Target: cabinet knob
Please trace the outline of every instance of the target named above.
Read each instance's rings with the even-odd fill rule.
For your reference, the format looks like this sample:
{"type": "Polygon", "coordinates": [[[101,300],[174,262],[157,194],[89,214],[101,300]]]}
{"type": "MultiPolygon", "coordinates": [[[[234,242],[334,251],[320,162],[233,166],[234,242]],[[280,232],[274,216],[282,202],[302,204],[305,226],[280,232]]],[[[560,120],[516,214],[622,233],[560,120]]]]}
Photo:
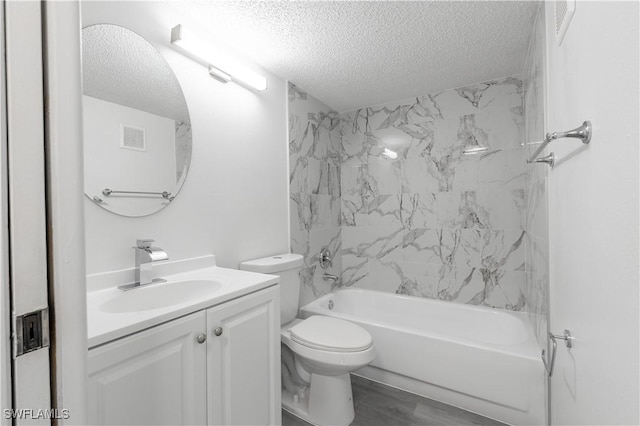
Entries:
{"type": "Polygon", "coordinates": [[[204,343],[206,340],[206,334],[204,333],[200,334],[196,337],[197,342],[200,344],[204,343]]]}
{"type": "Polygon", "coordinates": [[[214,329],[214,332],[215,336],[219,336],[222,335],[223,331],[223,328],[222,327],[218,327],[214,329]]]}

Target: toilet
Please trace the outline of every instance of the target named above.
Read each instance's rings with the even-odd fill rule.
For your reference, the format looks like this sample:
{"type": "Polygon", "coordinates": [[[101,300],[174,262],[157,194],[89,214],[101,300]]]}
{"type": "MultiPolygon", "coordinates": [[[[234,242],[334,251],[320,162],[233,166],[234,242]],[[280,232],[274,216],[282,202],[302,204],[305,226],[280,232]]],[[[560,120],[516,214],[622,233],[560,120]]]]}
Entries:
{"type": "Polygon", "coordinates": [[[333,317],[313,316],[306,319],[296,319],[299,306],[300,283],[299,272],[303,264],[303,256],[296,254],[285,254],[240,263],[240,269],[248,271],[278,275],[280,280],[282,363],[282,403],[284,409],[310,423],[317,425],[348,425],[355,419],[350,377],[350,372],[369,364],[375,356],[371,335],[363,328],[350,322],[333,317]]]}

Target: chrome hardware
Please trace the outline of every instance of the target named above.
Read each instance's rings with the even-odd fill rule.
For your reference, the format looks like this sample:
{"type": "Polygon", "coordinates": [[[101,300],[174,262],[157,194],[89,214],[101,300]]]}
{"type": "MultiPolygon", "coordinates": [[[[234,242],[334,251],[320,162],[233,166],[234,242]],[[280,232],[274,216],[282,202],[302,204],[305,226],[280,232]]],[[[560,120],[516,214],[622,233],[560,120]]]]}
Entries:
{"type": "Polygon", "coordinates": [[[172,197],[170,192],[165,191],[161,192],[157,192],[135,191],[125,191],[113,190],[106,188],[101,192],[105,196],[109,196],[117,194],[141,195],[158,195],[167,200],[171,201],[176,197],[172,197]]]}
{"type": "Polygon", "coordinates": [[[322,269],[326,269],[332,266],[332,255],[328,248],[323,248],[320,253],[320,258],[319,262],[322,269]]]}
{"type": "Polygon", "coordinates": [[[545,141],[535,141],[533,142],[522,142],[520,145],[521,147],[534,146],[542,144],[545,141]]]}
{"type": "Polygon", "coordinates": [[[333,310],[334,306],[334,304],[333,300],[329,300],[328,304],[328,308],[329,310],[333,310]]]}
{"type": "Polygon", "coordinates": [[[223,329],[222,327],[219,327],[215,328],[213,333],[214,333],[215,336],[219,336],[222,335],[223,331],[223,329]]]}
{"type": "Polygon", "coordinates": [[[549,139],[553,140],[563,138],[576,138],[581,139],[584,144],[589,144],[591,140],[592,132],[592,127],[590,121],[584,121],[582,125],[574,129],[564,132],[555,132],[551,134],[547,134],[546,139],[549,139]]]}
{"type": "Polygon", "coordinates": [[[548,159],[549,156],[538,159],[537,157],[546,147],[549,143],[557,139],[566,138],[575,138],[580,139],[585,144],[589,144],[592,136],[592,126],[590,121],[584,121],[580,127],[564,132],[559,132],[547,133],[543,142],[534,153],[526,162],[529,163],[545,162],[553,168],[554,162],[548,159]],[[544,160],[542,161],[536,161],[538,160],[544,160]]]}
{"type": "Polygon", "coordinates": [[[119,289],[126,291],[145,285],[166,282],[166,280],[160,278],[152,279],[151,275],[153,263],[170,259],[169,258],[166,252],[156,247],[151,247],[152,239],[136,239],[135,256],[135,279],[134,283],[118,286],[119,289]]]}
{"type": "Polygon", "coordinates": [[[527,162],[530,163],[546,163],[551,167],[553,167],[555,163],[555,156],[553,152],[544,157],[536,158],[535,160],[529,161],[527,162]]]}
{"type": "Polygon", "coordinates": [[[142,285],[138,282],[128,283],[130,284],[119,285],[118,288],[119,289],[123,291],[127,291],[143,286],[154,284],[158,284],[167,282],[167,280],[160,278],[153,278],[150,283],[144,284],[142,285]]]}
{"type": "Polygon", "coordinates": [[[481,146],[476,142],[475,146],[472,146],[463,150],[462,153],[464,155],[471,155],[478,154],[484,152],[488,150],[488,147],[482,146],[481,146]]]}
{"type": "Polygon", "coordinates": [[[206,340],[206,334],[202,333],[203,334],[199,334],[196,338],[197,343],[201,344],[205,342],[206,340]]]}
{"type": "Polygon", "coordinates": [[[572,348],[573,345],[572,342],[575,338],[571,334],[570,330],[565,329],[563,335],[555,335],[551,333],[549,333],[549,337],[553,340],[557,339],[564,340],[567,348],[572,348]]]}
{"type": "Polygon", "coordinates": [[[555,363],[555,357],[557,348],[557,344],[555,340],[554,339],[553,344],[552,355],[550,364],[547,364],[546,357],[546,351],[543,349],[541,352],[541,358],[545,369],[548,375],[548,377],[552,377],[554,369],[555,363]]]}
{"type": "Polygon", "coordinates": [[[555,365],[555,361],[557,349],[557,339],[565,340],[565,344],[567,348],[572,348],[572,342],[575,338],[571,334],[570,330],[565,329],[563,335],[555,335],[550,332],[549,331],[548,336],[552,341],[552,347],[551,362],[547,365],[545,350],[542,350],[541,355],[544,367],[547,372],[549,377],[552,377],[555,365]]]}
{"type": "Polygon", "coordinates": [[[337,282],[339,281],[339,277],[335,275],[331,274],[325,272],[323,275],[323,280],[327,281],[331,280],[335,282],[337,282]]]}

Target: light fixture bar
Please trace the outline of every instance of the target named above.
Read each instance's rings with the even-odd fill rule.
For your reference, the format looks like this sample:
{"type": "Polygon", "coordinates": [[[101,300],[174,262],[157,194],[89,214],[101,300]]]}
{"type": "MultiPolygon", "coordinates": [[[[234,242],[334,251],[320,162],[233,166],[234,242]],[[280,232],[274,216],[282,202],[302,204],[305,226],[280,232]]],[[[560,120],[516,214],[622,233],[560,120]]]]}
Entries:
{"type": "Polygon", "coordinates": [[[398,156],[397,152],[394,151],[387,148],[384,148],[384,150],[382,154],[383,155],[390,159],[396,159],[398,156]]]}
{"type": "Polygon", "coordinates": [[[224,83],[229,83],[232,79],[230,75],[212,66],[209,66],[209,73],[211,76],[224,83]]]}
{"type": "Polygon", "coordinates": [[[171,43],[184,51],[201,63],[206,64],[209,68],[209,73],[216,78],[226,82],[233,80],[234,81],[250,87],[258,91],[264,91],[267,87],[267,82],[265,77],[255,72],[228,55],[210,46],[193,36],[180,25],[178,25],[171,29],[171,43]],[[215,70],[212,74],[211,67],[215,70]]]}

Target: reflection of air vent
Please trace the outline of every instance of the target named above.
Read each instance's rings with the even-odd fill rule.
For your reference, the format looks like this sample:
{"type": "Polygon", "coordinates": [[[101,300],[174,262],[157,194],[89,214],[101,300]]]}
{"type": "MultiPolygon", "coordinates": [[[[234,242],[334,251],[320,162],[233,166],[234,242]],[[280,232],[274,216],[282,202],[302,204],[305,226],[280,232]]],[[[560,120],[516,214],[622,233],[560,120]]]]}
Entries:
{"type": "Polygon", "coordinates": [[[145,144],[145,129],[143,128],[122,124],[121,127],[121,147],[124,148],[143,151],[146,149],[145,144]]]}
{"type": "Polygon", "coordinates": [[[555,26],[558,44],[560,47],[568,29],[569,24],[575,12],[576,4],[575,0],[556,0],[555,3],[555,26]]]}

